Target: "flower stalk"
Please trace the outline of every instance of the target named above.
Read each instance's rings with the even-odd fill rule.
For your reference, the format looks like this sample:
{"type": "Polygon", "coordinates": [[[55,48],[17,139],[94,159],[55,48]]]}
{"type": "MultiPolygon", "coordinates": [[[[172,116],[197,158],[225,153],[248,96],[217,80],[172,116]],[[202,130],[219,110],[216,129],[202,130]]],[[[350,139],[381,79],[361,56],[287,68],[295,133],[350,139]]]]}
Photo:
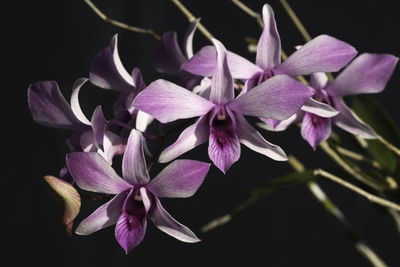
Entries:
{"type": "Polygon", "coordinates": [[[155,31],[151,29],[147,29],[134,26],[109,18],[90,0],[84,0],[87,5],[104,21],[113,25],[120,28],[134,32],[143,34],[151,36],[154,40],[159,41],[161,39],[160,35],[155,32],[155,31]]]}

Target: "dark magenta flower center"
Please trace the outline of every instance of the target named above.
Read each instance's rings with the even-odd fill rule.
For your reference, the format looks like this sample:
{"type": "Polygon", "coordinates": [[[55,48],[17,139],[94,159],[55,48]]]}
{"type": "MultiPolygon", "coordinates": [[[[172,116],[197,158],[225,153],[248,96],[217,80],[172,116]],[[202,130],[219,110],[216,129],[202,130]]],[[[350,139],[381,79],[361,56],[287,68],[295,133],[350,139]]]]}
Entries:
{"type": "Polygon", "coordinates": [[[217,113],[216,111],[211,118],[210,125],[210,134],[212,135],[219,147],[223,148],[227,144],[231,141],[230,140],[235,133],[235,121],[231,113],[227,110],[225,106],[218,107],[217,113]]]}

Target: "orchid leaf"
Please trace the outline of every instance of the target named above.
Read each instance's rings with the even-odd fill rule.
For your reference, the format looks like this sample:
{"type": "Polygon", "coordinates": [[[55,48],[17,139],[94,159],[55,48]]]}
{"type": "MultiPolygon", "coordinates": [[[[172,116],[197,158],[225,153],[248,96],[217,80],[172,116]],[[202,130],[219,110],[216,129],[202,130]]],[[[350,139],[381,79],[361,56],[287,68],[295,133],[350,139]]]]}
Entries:
{"type": "Polygon", "coordinates": [[[306,170],[303,172],[293,172],[270,181],[264,185],[259,187],[255,188],[242,198],[231,210],[231,211],[213,220],[202,228],[202,232],[207,232],[218,227],[223,225],[229,222],[229,221],[255,204],[256,204],[268,197],[285,189],[286,189],[303,184],[318,178],[313,174],[313,170],[306,170]]]}
{"type": "MultiPolygon", "coordinates": [[[[366,123],[372,127],[377,133],[397,147],[400,147],[400,129],[393,120],[385,109],[375,98],[365,95],[352,97],[352,108],[357,115],[366,123]]],[[[393,173],[395,172],[398,164],[398,157],[391,151],[385,147],[382,143],[377,140],[371,139],[373,140],[365,140],[368,144],[368,149],[379,163],[393,173]]]]}
{"type": "Polygon", "coordinates": [[[44,179],[48,188],[61,206],[62,210],[62,217],[61,222],[70,237],[72,235],[72,231],[73,221],[78,214],[81,206],[81,201],[79,193],[77,191],[71,184],[51,175],[46,175],[44,179]]]}

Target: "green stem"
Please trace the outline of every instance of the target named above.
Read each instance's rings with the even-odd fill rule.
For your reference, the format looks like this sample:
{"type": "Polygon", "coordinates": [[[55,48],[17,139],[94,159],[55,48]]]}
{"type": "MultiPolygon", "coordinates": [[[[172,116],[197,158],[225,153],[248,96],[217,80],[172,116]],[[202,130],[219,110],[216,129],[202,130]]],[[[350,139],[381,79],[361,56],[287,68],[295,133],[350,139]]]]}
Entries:
{"type": "MultiPolygon", "coordinates": [[[[179,0],[171,0],[175,5],[187,18],[189,22],[193,22],[196,18],[179,0]]],[[[202,33],[210,42],[212,38],[214,38],[212,34],[204,27],[202,23],[199,22],[198,24],[198,28],[201,33],[202,33]]]]}
{"type": "Polygon", "coordinates": [[[325,153],[331,157],[335,162],[347,172],[355,178],[361,182],[373,188],[378,191],[383,191],[389,187],[388,185],[383,185],[374,179],[368,176],[353,168],[353,167],[340,157],[340,155],[333,150],[328,144],[325,140],[324,142],[323,142],[319,145],[325,153]]]}
{"type": "MultiPolygon", "coordinates": [[[[332,216],[339,225],[343,230],[348,238],[353,242],[356,249],[372,266],[378,267],[382,267],[387,266],[371,248],[366,244],[355,230],[344,214],[332,201],[315,181],[309,181],[307,184],[308,190],[312,193],[314,197],[323,207],[330,216],[332,216]]],[[[305,169],[301,162],[300,162],[293,156],[289,156],[289,163],[296,171],[300,172],[304,172],[305,169]]]]}
{"type": "Polygon", "coordinates": [[[84,0],[89,7],[103,20],[106,22],[123,29],[138,33],[145,34],[150,36],[157,41],[161,41],[161,37],[151,29],[146,29],[134,26],[129,25],[113,19],[108,18],[91,0],[84,0]]]}

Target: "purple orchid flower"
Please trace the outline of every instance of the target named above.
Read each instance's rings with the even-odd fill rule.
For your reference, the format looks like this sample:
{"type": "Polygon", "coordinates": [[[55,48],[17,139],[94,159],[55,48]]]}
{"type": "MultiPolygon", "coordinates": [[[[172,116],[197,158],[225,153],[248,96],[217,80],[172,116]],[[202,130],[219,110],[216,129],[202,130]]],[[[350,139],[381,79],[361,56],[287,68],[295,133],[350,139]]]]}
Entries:
{"type": "Polygon", "coordinates": [[[199,85],[203,77],[181,70],[182,64],[188,60],[193,57],[193,40],[194,34],[200,19],[195,19],[189,26],[185,34],[184,39],[183,52],[178,44],[176,32],[167,32],[163,34],[156,52],[155,62],[154,66],[157,71],[170,75],[179,77],[180,80],[178,84],[185,88],[191,89],[199,85]]]}
{"type": "Polygon", "coordinates": [[[190,118],[200,116],[196,122],[184,130],[175,143],[166,148],[159,157],[159,162],[167,162],[209,140],[208,153],[210,158],[218,168],[225,173],[231,165],[240,158],[240,142],[255,151],[265,155],[275,160],[287,160],[285,153],[281,148],[266,141],[245,119],[244,115],[272,118],[281,120],[289,117],[296,113],[304,103],[312,94],[311,90],[306,86],[286,75],[277,75],[242,95],[234,99],[233,80],[228,66],[225,47],[217,40],[212,39],[217,51],[217,60],[216,69],[212,78],[211,91],[209,100],[202,97],[166,80],[158,80],[152,83],[135,98],[134,103],[135,107],[148,113],[163,123],[174,121],[178,119],[190,118]]]}
{"type": "Polygon", "coordinates": [[[344,69],[331,84],[328,84],[328,79],[325,73],[315,73],[311,75],[310,85],[315,91],[313,98],[332,106],[340,112],[338,115],[332,118],[324,118],[308,112],[299,112],[291,118],[283,122],[284,126],[297,121],[302,122],[301,133],[302,137],[315,149],[318,144],[329,138],[331,131],[331,123],[355,135],[358,135],[366,139],[374,139],[378,137],[374,130],[369,126],[361,121],[344,102],[342,97],[351,95],[377,93],[381,92],[385,87],[393,72],[398,60],[397,57],[387,54],[374,54],[364,53],[359,56],[344,69]]]}
{"type": "Polygon", "coordinates": [[[66,100],[60,91],[57,82],[53,81],[42,81],[31,84],[28,89],[28,103],[33,118],[36,123],[50,127],[72,130],[74,132],[67,142],[72,151],[97,151],[103,155],[107,161],[111,163],[114,155],[123,153],[124,145],[122,139],[106,129],[108,123],[105,119],[100,106],[96,106],[90,121],[86,118],[81,109],[78,98],[80,90],[83,85],[87,80],[86,78],[80,78],[74,83],[71,96],[70,105],[66,100]]]}
{"type": "MultiPolygon", "coordinates": [[[[286,74],[292,77],[299,75],[306,75],[317,72],[331,72],[338,71],[348,63],[357,53],[353,47],[346,43],[327,35],[320,35],[307,43],[281,63],[281,44],[272,8],[268,4],[264,4],[262,12],[264,24],[264,29],[258,44],[255,64],[236,54],[228,51],[227,56],[228,65],[231,71],[233,78],[241,80],[246,82],[242,92],[244,93],[268,79],[278,74],[286,74]]],[[[214,73],[216,52],[214,47],[210,46],[205,46],[188,61],[183,64],[182,69],[197,75],[206,76],[210,76],[214,73]]],[[[338,112],[331,107],[314,99],[309,99],[301,109],[316,114],[323,117],[334,117],[338,112]]],[[[274,129],[281,121],[268,118],[259,118],[270,124],[274,129]]]]}
{"type": "Polygon", "coordinates": [[[153,121],[153,118],[142,112],[138,112],[132,105],[133,100],[139,92],[145,88],[146,86],[143,81],[142,74],[138,68],[134,68],[131,76],[126,70],[123,65],[119,56],[117,44],[118,44],[118,40],[117,35],[114,35],[109,46],[100,51],[95,57],[92,62],[90,72],[90,82],[99,87],[105,89],[116,91],[120,93],[119,99],[114,106],[114,111],[116,118],[124,123],[127,123],[136,118],[136,128],[144,132],[149,124],[153,121]]]}
{"type": "Polygon", "coordinates": [[[192,196],[197,190],[203,181],[208,171],[210,164],[191,160],[176,160],[161,171],[155,178],[150,181],[143,152],[143,137],[139,131],[132,130],[129,137],[122,163],[122,179],[98,153],[75,152],[67,155],[67,166],[79,187],[88,191],[116,195],[112,199],[98,208],[88,217],[82,221],[76,229],[76,233],[82,235],[88,235],[103,228],[116,224],[115,235],[117,240],[127,253],[144,239],[148,216],[160,230],[184,242],[198,242],[199,240],[192,231],[172,218],[164,209],[159,201],[159,197],[174,198],[184,198],[192,196]]]}

